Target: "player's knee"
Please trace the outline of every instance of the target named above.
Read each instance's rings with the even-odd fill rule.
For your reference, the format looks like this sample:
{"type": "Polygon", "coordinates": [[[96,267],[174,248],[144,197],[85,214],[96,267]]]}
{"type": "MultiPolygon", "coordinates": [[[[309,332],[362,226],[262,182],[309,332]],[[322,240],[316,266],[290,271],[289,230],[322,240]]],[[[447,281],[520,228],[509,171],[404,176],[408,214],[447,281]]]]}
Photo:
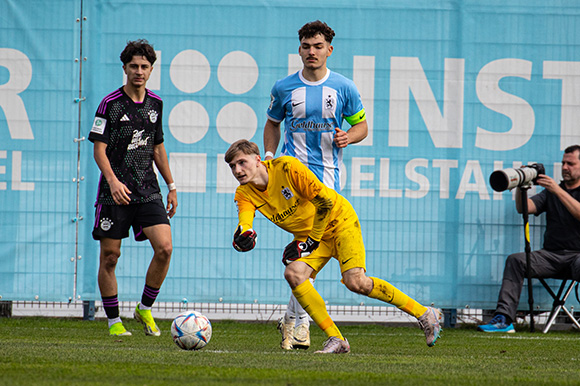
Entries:
{"type": "Polygon", "coordinates": [[[284,272],[284,277],[290,286],[291,288],[295,288],[297,286],[303,281],[300,274],[294,268],[293,270],[292,264],[291,264],[286,267],[286,268],[284,272]]]}
{"type": "Polygon", "coordinates": [[[156,252],[157,253],[163,257],[168,259],[170,258],[172,254],[173,248],[171,243],[165,243],[158,248],[156,252]]]}
{"type": "Polygon", "coordinates": [[[120,251],[116,250],[105,250],[101,252],[101,266],[108,270],[114,270],[117,264],[118,260],[120,256],[120,251]]]}
{"type": "Polygon", "coordinates": [[[364,279],[369,279],[366,277],[354,276],[356,277],[347,277],[343,278],[344,285],[351,291],[363,295],[368,295],[372,289],[364,279]]]}
{"type": "Polygon", "coordinates": [[[284,272],[284,277],[286,281],[290,284],[296,280],[296,273],[291,270],[287,267],[284,272]]]}
{"type": "Polygon", "coordinates": [[[173,248],[171,243],[165,243],[155,248],[155,258],[166,263],[169,263],[172,254],[173,248]]]}

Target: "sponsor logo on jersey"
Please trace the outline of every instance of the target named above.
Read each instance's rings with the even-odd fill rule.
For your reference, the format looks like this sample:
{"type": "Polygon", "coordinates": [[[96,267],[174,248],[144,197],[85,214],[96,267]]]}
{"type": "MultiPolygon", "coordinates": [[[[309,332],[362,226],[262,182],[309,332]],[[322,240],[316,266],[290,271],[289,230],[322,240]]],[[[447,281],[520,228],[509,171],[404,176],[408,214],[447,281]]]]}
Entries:
{"type": "Polygon", "coordinates": [[[99,117],[95,117],[91,131],[92,132],[96,134],[102,135],[104,132],[106,125],[107,120],[103,118],[99,117]]]}
{"type": "Polygon", "coordinates": [[[132,150],[137,148],[141,146],[147,146],[148,141],[149,137],[147,137],[143,139],[142,137],[144,130],[138,131],[140,130],[134,130],[133,132],[133,136],[131,142],[127,147],[127,150],[132,150]]]}
{"type": "Polygon", "coordinates": [[[130,121],[129,117],[125,114],[124,114],[122,118],[120,120],[121,122],[130,121]]]}
{"type": "Polygon", "coordinates": [[[158,118],[158,113],[156,111],[152,110],[150,110],[148,114],[149,114],[149,119],[151,123],[156,123],[156,122],[158,118]]]}
{"type": "Polygon", "coordinates": [[[330,131],[334,131],[334,126],[332,122],[323,122],[319,123],[311,121],[305,121],[299,122],[294,119],[289,127],[290,131],[295,131],[299,130],[317,132],[315,131],[323,132],[330,131]]]}
{"type": "Polygon", "coordinates": [[[296,202],[291,206],[282,212],[278,213],[275,214],[270,217],[269,220],[274,223],[280,223],[282,222],[287,218],[295,213],[300,203],[300,199],[296,199],[296,202]]]}

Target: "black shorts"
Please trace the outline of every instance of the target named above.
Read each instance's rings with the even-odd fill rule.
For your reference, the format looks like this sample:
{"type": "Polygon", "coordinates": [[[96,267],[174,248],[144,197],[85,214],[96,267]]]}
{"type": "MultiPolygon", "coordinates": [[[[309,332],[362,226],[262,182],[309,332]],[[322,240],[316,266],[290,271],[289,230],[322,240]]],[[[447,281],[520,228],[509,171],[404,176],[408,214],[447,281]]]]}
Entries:
{"type": "Polygon", "coordinates": [[[169,217],[161,199],[142,204],[118,205],[106,205],[98,204],[95,213],[95,221],[92,235],[95,240],[99,240],[102,238],[121,239],[129,237],[129,230],[132,226],[136,241],[148,240],[142,229],[152,226],[162,224],[166,224],[170,225],[169,217]]]}

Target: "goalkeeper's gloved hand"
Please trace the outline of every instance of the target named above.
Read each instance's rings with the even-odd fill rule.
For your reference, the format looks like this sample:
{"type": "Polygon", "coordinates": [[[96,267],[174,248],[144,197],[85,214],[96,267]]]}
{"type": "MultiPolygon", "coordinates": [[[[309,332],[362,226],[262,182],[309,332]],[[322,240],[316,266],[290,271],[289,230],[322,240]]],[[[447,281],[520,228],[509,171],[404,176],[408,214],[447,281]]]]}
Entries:
{"type": "Polygon", "coordinates": [[[305,241],[301,241],[295,240],[288,244],[284,250],[282,262],[287,265],[294,261],[298,259],[309,255],[319,246],[320,242],[313,240],[310,236],[305,241]]]}
{"type": "Polygon", "coordinates": [[[233,242],[233,246],[237,251],[242,252],[246,252],[251,250],[255,247],[257,238],[257,234],[252,228],[242,233],[242,226],[240,225],[237,229],[234,235],[233,242]]]}

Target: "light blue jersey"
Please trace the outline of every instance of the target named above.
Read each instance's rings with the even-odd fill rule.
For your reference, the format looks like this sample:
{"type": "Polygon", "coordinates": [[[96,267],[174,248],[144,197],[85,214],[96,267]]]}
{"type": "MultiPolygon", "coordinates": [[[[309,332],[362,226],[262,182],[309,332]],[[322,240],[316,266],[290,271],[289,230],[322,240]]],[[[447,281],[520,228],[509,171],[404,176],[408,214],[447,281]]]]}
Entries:
{"type": "Polygon", "coordinates": [[[278,123],[284,120],[284,143],[280,155],[287,155],[295,157],[303,163],[326,185],[340,192],[340,165],[342,161],[342,150],[333,141],[336,126],[340,129],[344,118],[352,125],[365,120],[365,114],[360,95],[353,81],[337,73],[327,70],[326,76],[318,82],[311,82],[303,78],[301,70],[276,82],[271,91],[271,103],[267,111],[268,119],[278,123]]]}

